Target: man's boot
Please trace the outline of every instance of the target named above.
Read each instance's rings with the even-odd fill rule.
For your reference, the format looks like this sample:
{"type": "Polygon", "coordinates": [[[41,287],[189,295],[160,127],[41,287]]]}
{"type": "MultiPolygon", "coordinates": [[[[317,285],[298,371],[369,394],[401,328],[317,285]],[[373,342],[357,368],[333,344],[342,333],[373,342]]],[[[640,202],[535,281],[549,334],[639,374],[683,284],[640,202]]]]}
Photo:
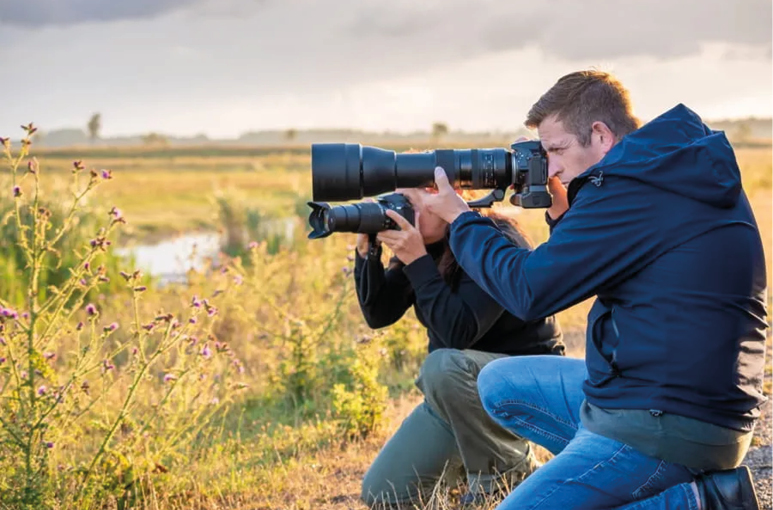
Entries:
{"type": "Polygon", "coordinates": [[[699,490],[702,510],[760,510],[750,470],[745,465],[735,469],[708,473],[699,476],[696,480],[696,484],[699,490]]]}

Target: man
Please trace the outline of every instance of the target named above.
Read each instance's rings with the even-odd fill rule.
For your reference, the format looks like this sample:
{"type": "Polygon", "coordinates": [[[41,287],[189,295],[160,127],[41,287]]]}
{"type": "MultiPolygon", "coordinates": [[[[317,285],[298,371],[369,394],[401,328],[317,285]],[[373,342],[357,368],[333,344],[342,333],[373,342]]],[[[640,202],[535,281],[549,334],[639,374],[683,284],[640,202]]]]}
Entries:
{"type": "Polygon", "coordinates": [[[758,509],[748,469],[739,466],[749,446],[760,407],[767,311],[764,255],[757,225],[743,189],[734,153],[723,133],[710,131],[696,114],[681,104],[639,128],[626,89],[608,73],[585,71],[565,75],[531,108],[525,125],[536,128],[546,153],[554,204],[547,213],[552,230],[549,240],[532,252],[512,246],[486,219],[469,210],[452,189],[442,169],[436,169],[437,194],[425,197],[427,208],[450,223],[450,245],[462,269],[508,310],[522,320],[553,314],[595,295],[596,300],[588,316],[586,360],[539,357],[497,360],[482,370],[478,383],[483,404],[494,419],[517,434],[546,447],[557,455],[509,495],[500,508],[758,509]]]}

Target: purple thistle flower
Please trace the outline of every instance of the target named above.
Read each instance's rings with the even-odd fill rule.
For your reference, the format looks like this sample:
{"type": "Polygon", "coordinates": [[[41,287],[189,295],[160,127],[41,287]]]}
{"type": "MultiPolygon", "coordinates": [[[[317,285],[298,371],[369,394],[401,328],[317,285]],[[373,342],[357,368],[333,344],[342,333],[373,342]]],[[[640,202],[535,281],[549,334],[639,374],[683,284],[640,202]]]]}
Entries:
{"type": "Polygon", "coordinates": [[[90,268],[90,264],[91,263],[87,262],[85,263],[84,264],[84,269],[88,271],[90,268]]]}
{"type": "Polygon", "coordinates": [[[16,197],[20,197],[22,194],[21,188],[17,185],[13,187],[13,196],[16,197]]]}
{"type": "Polygon", "coordinates": [[[115,367],[110,360],[106,359],[103,362],[103,372],[105,372],[114,369],[115,367]]]}
{"type": "Polygon", "coordinates": [[[22,370],[20,373],[21,380],[22,379],[26,379],[28,375],[28,372],[26,370],[22,370]]]}
{"type": "Polygon", "coordinates": [[[81,321],[76,325],[76,329],[77,331],[81,331],[83,329],[84,325],[85,324],[81,321]]]}
{"type": "Polygon", "coordinates": [[[207,313],[209,317],[212,317],[216,315],[218,311],[216,307],[212,306],[209,306],[207,309],[207,313]]]}
{"type": "Polygon", "coordinates": [[[0,364],[1,364],[6,362],[6,358],[4,357],[0,357],[0,364]]]}
{"type": "Polygon", "coordinates": [[[133,290],[136,292],[143,292],[147,290],[147,287],[145,286],[137,286],[136,288],[135,286],[133,290]]]}
{"type": "Polygon", "coordinates": [[[135,355],[139,353],[137,352],[139,352],[137,347],[133,347],[132,350],[132,354],[135,355]]]}
{"type": "Polygon", "coordinates": [[[165,374],[163,379],[164,383],[167,383],[172,381],[176,381],[178,378],[176,375],[168,373],[169,374],[165,374]]]}
{"type": "Polygon", "coordinates": [[[197,323],[197,319],[195,317],[191,317],[188,322],[191,324],[195,324],[197,323]]]}
{"type": "Polygon", "coordinates": [[[106,180],[108,180],[112,178],[112,172],[111,170],[103,169],[101,171],[101,177],[106,180]]]}
{"type": "Polygon", "coordinates": [[[95,305],[91,303],[89,303],[86,307],[86,312],[88,316],[94,316],[97,314],[97,310],[95,305]]]}
{"type": "Polygon", "coordinates": [[[21,315],[22,318],[26,320],[27,319],[29,318],[29,313],[27,312],[23,312],[21,315]]]}
{"type": "Polygon", "coordinates": [[[42,385],[38,388],[37,393],[40,396],[46,395],[45,394],[47,390],[47,389],[45,385],[42,385]]]}
{"type": "Polygon", "coordinates": [[[50,449],[54,448],[55,444],[54,442],[50,442],[50,441],[45,443],[46,448],[50,449]]]}
{"type": "Polygon", "coordinates": [[[85,286],[89,285],[85,278],[84,280],[83,278],[79,280],[80,285],[85,286]]]}
{"type": "Polygon", "coordinates": [[[196,297],[198,296],[194,296],[192,300],[191,306],[196,308],[200,308],[202,306],[202,302],[196,297]]]}
{"type": "Polygon", "coordinates": [[[119,325],[115,322],[114,322],[102,329],[106,332],[112,332],[118,329],[119,325]]]}
{"type": "Polygon", "coordinates": [[[155,325],[155,323],[148,323],[150,324],[143,325],[142,328],[148,331],[152,331],[154,329],[155,325]]]}
{"type": "Polygon", "coordinates": [[[208,345],[208,344],[205,343],[200,352],[200,353],[205,359],[209,359],[211,357],[212,353],[208,345]]]}

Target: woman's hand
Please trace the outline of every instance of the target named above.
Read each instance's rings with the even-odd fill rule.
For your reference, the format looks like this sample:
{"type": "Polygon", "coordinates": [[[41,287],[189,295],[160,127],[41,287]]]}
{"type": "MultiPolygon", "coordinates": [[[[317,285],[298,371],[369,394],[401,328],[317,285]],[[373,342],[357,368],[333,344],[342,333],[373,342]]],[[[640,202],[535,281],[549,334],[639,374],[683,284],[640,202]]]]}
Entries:
{"type": "MultiPolygon", "coordinates": [[[[370,250],[369,235],[361,233],[357,235],[356,248],[358,253],[361,258],[366,259],[370,250]]],[[[374,243],[376,247],[381,243],[376,240],[374,243]]]]}
{"type": "MultiPolygon", "coordinates": [[[[396,212],[392,210],[387,210],[386,214],[399,226],[401,230],[389,230],[383,231],[377,234],[377,239],[382,242],[393,251],[395,255],[403,264],[408,265],[417,259],[423,256],[427,253],[423,237],[419,230],[412,225],[406,219],[396,212]]],[[[415,215],[415,222],[418,226],[420,213],[416,210],[415,215]]]]}

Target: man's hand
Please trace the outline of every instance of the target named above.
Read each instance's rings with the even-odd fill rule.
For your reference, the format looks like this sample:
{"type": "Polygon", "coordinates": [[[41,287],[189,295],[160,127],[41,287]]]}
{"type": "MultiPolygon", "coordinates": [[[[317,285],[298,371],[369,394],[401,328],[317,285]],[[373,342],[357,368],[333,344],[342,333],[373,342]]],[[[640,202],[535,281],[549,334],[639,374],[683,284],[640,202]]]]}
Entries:
{"type": "MultiPolygon", "coordinates": [[[[377,239],[382,242],[393,251],[395,255],[403,264],[408,265],[417,259],[423,256],[427,253],[423,238],[419,230],[412,225],[406,219],[396,212],[392,210],[387,210],[386,213],[402,230],[388,230],[377,233],[377,239]]],[[[419,211],[415,212],[415,222],[418,226],[419,216],[419,211]]]]}
{"type": "Polygon", "coordinates": [[[558,177],[550,177],[548,183],[548,188],[552,196],[552,205],[547,211],[551,219],[555,220],[562,216],[569,208],[568,197],[567,191],[558,177]]]}
{"type": "Polygon", "coordinates": [[[423,200],[426,208],[432,213],[438,216],[450,224],[461,214],[471,210],[462,197],[458,195],[449,182],[444,170],[440,167],[435,167],[435,182],[438,192],[434,194],[423,192],[423,200]]]}

